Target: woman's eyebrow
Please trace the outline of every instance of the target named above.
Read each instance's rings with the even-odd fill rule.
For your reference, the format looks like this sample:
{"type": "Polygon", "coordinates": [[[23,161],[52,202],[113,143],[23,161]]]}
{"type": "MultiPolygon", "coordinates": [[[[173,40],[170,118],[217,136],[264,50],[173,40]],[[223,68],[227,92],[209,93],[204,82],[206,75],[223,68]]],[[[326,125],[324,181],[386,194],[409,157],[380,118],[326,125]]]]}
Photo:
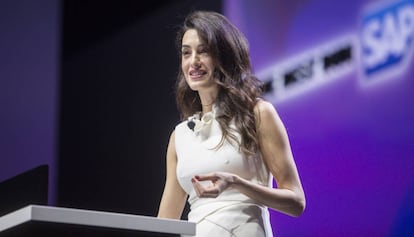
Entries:
{"type": "MultiPolygon", "coordinates": [[[[191,48],[191,46],[189,45],[184,44],[180,47],[185,48],[191,48]]],[[[207,45],[203,44],[199,44],[198,46],[197,44],[197,48],[201,47],[205,47],[207,45]]]]}

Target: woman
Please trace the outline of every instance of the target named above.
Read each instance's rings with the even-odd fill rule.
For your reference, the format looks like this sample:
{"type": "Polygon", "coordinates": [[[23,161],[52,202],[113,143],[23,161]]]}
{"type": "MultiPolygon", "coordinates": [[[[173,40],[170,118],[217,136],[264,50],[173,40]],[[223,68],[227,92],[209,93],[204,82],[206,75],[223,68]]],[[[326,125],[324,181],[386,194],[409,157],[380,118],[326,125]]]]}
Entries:
{"type": "Polygon", "coordinates": [[[211,236],[272,236],[267,207],[292,216],[299,216],[305,208],[305,197],[284,126],[273,106],[260,98],[261,92],[260,81],[252,75],[247,42],[244,36],[223,16],[217,13],[198,11],[189,15],[177,35],[177,44],[181,53],[181,65],[176,88],[176,99],[184,121],[177,125],[170,138],[166,159],[167,165],[166,182],[158,214],[160,218],[180,219],[187,198],[191,209],[188,215],[188,220],[197,223],[196,232],[198,237],[211,236]],[[276,180],[277,188],[272,188],[272,175],[276,180]]]}

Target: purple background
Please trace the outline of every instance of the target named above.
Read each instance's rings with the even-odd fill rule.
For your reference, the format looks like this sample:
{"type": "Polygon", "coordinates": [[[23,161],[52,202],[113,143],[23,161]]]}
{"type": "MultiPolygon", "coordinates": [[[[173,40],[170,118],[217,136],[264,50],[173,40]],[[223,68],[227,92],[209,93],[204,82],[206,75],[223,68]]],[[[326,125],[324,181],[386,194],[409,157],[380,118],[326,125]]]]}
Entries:
{"type": "Polygon", "coordinates": [[[56,160],[56,126],[57,116],[59,65],[59,26],[60,16],[59,1],[52,0],[32,1],[20,0],[16,1],[0,1],[0,133],[0,182],[42,164],[49,164],[49,201],[53,204],[56,172],[55,166],[56,160]]]}
{"type": "MultiPolygon", "coordinates": [[[[303,215],[297,219],[272,211],[271,216],[276,236],[407,236],[413,235],[414,211],[414,163],[413,159],[414,145],[414,110],[411,104],[414,100],[414,73],[413,62],[410,62],[407,70],[401,76],[392,78],[382,83],[366,87],[361,86],[358,70],[297,96],[274,104],[284,122],[289,134],[293,151],[303,184],[307,199],[307,207],[303,215]]],[[[269,1],[224,1],[224,12],[245,34],[250,43],[252,61],[256,72],[325,43],[346,33],[353,33],[357,35],[362,12],[367,4],[374,1],[341,1],[321,0],[269,1]]]]}

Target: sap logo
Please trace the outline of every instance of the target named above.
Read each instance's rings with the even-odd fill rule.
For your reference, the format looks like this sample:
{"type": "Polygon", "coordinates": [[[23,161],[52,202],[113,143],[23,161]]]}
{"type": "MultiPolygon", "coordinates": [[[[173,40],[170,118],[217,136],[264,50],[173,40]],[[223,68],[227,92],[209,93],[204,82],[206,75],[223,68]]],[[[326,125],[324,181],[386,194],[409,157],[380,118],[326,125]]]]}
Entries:
{"type": "Polygon", "coordinates": [[[362,18],[362,22],[360,31],[361,71],[364,81],[375,81],[379,78],[390,77],[403,73],[410,61],[413,53],[414,27],[414,0],[403,0],[376,6],[366,11],[362,18]]]}

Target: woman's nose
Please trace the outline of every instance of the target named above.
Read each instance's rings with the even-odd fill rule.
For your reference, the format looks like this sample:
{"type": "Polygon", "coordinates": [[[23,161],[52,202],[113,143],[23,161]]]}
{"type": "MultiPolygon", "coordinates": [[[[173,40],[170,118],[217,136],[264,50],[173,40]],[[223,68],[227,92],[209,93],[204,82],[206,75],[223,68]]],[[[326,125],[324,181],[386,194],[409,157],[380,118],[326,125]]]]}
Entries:
{"type": "Polygon", "coordinates": [[[200,59],[198,55],[194,55],[192,58],[191,66],[195,68],[199,68],[201,66],[200,61],[200,59]]]}

